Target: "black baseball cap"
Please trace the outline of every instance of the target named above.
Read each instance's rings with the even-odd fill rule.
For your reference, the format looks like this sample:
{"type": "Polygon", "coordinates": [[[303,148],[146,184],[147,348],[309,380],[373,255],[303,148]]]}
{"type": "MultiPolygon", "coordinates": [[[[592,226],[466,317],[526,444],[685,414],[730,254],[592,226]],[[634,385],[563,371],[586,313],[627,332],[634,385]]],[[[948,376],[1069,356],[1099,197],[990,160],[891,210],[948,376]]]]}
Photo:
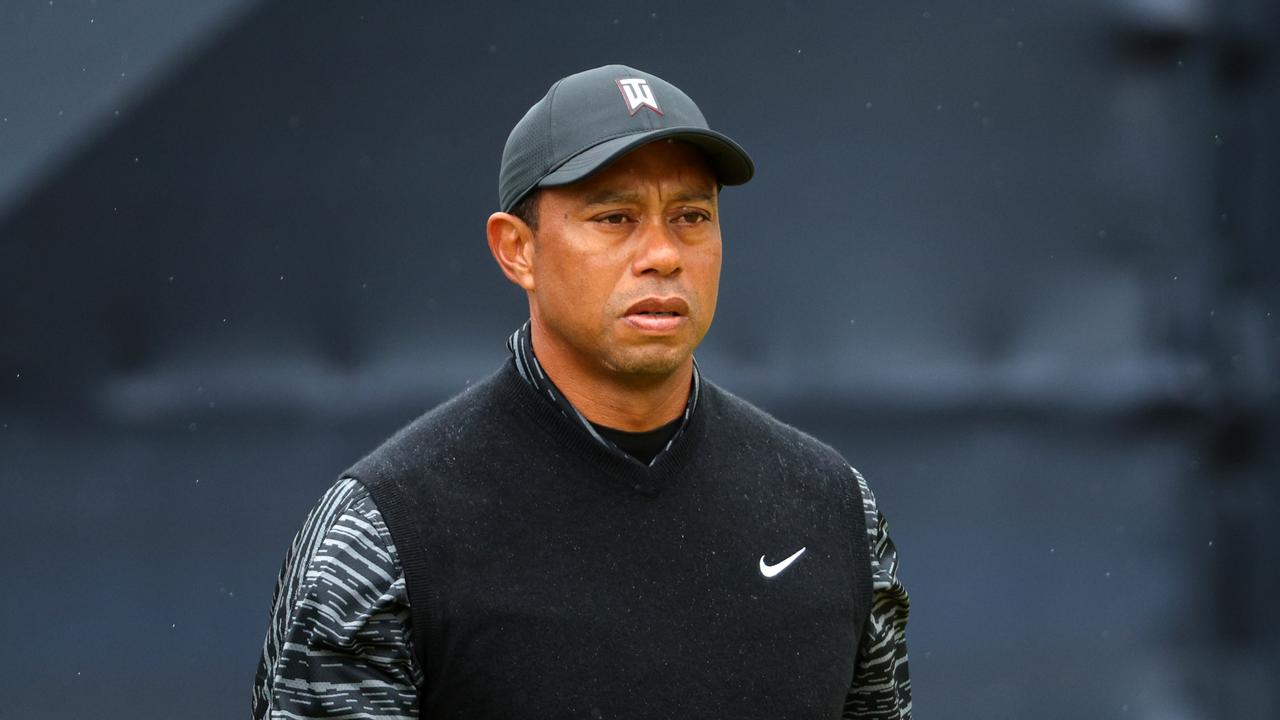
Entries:
{"type": "Polygon", "coordinates": [[[678,88],[652,74],[621,65],[607,65],[568,76],[554,83],[543,98],[533,105],[512,130],[505,145],[499,175],[499,198],[502,211],[509,211],[534,188],[571,184],[588,176],[642,144],[666,137],[683,140],[701,149],[722,185],[742,185],[752,178],[754,167],[749,155],[732,139],[711,129],[693,100],[678,88]]]}

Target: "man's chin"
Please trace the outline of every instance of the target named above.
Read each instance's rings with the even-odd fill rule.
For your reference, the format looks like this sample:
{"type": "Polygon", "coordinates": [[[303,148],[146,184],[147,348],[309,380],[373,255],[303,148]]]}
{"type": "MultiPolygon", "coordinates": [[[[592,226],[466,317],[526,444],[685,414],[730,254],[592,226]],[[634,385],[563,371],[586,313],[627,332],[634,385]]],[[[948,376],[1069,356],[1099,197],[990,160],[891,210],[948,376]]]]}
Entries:
{"type": "Polygon", "coordinates": [[[666,378],[685,367],[692,353],[691,349],[666,347],[649,347],[647,348],[637,348],[630,352],[620,353],[607,362],[608,367],[618,375],[629,376],[639,380],[658,380],[666,378]]]}

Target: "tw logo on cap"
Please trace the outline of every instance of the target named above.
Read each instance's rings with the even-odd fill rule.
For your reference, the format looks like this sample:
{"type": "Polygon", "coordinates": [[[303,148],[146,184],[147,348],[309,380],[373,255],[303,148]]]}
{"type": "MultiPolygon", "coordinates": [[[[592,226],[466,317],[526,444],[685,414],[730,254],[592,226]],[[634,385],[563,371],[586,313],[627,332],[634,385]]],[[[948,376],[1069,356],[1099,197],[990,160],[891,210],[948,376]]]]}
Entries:
{"type": "Polygon", "coordinates": [[[652,89],[645,79],[639,78],[628,78],[615,80],[626,102],[629,113],[633,117],[642,107],[647,107],[659,115],[663,115],[654,96],[652,89]]]}

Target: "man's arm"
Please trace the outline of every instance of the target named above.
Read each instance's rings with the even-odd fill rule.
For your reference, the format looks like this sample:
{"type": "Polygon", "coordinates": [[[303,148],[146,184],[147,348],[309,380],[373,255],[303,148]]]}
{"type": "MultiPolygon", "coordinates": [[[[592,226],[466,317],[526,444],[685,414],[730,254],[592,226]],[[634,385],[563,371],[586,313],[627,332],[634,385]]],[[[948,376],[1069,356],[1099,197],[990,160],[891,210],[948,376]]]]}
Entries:
{"type": "Polygon", "coordinates": [[[271,619],[256,676],[253,698],[253,718],[377,718],[387,720],[418,718],[417,689],[422,679],[413,657],[404,577],[383,518],[366,489],[355,480],[344,479],[333,485],[315,506],[288,551],[273,597],[271,619]]]}
{"type": "Polygon", "coordinates": [[[852,685],[846,700],[843,718],[858,720],[910,720],[912,708],[905,630],[909,612],[909,596],[897,576],[898,559],[895,547],[889,536],[887,522],[877,506],[875,498],[862,476],[854,470],[862,496],[871,556],[872,586],[872,606],[859,646],[859,655],[852,685]]]}

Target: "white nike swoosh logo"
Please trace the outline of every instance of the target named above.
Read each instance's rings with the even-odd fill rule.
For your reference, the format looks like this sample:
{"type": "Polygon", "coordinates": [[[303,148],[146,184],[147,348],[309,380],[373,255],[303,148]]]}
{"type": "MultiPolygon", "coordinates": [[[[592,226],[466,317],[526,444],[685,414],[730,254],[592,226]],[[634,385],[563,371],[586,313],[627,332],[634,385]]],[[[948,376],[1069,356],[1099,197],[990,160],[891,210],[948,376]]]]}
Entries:
{"type": "Polygon", "coordinates": [[[759,561],[759,570],[762,575],[767,578],[771,578],[779,574],[797,559],[807,548],[803,547],[787,558],[774,565],[767,565],[763,554],[759,561]]]}

